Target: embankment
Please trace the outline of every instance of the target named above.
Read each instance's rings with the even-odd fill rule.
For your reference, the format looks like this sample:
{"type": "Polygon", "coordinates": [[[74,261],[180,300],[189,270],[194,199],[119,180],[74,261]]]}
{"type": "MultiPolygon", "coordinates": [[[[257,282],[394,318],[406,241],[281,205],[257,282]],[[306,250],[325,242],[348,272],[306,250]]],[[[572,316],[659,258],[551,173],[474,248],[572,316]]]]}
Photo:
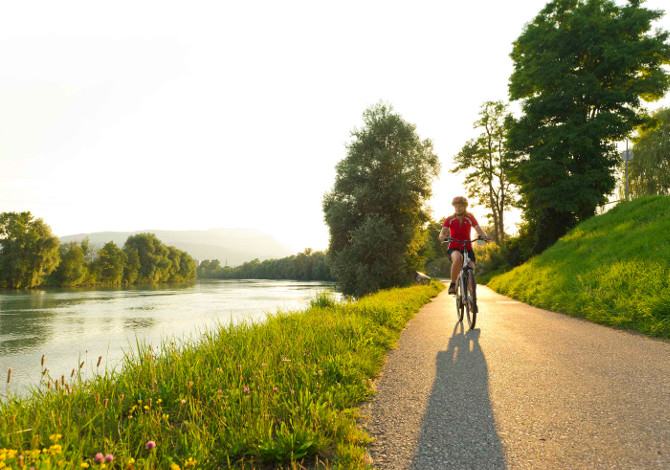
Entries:
{"type": "Polygon", "coordinates": [[[606,213],[592,218],[577,226],[546,251],[522,265],[506,273],[493,277],[487,285],[498,292],[536,306],[584,318],[594,322],[625,329],[632,329],[651,336],[670,338],[670,196],[654,196],[621,203],[606,213]]]}

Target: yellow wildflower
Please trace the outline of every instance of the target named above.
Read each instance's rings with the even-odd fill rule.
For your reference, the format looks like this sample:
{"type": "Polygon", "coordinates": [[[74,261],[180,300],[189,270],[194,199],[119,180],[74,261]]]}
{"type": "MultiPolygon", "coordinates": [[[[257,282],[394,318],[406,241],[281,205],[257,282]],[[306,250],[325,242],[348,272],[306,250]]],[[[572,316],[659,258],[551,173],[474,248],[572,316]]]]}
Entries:
{"type": "Polygon", "coordinates": [[[52,442],[56,443],[62,436],[61,434],[52,434],[49,438],[52,442]]]}
{"type": "Polygon", "coordinates": [[[6,466],[6,464],[4,462],[0,461],[0,469],[5,468],[6,466]]]}
{"type": "Polygon", "coordinates": [[[185,467],[193,466],[194,468],[197,463],[197,461],[190,457],[184,464],[185,467]]]}
{"type": "Polygon", "coordinates": [[[54,455],[62,453],[62,446],[57,444],[50,446],[49,451],[52,455],[54,455]]]}
{"type": "Polygon", "coordinates": [[[164,414],[162,415],[163,419],[167,421],[169,417],[169,415],[168,414],[164,414]]]}
{"type": "Polygon", "coordinates": [[[170,467],[171,470],[181,470],[180,466],[175,463],[172,463],[170,467]]]}
{"type": "Polygon", "coordinates": [[[82,468],[89,468],[90,465],[88,463],[84,462],[82,462],[80,466],[82,468]]]}
{"type": "Polygon", "coordinates": [[[8,458],[12,459],[13,458],[15,457],[18,452],[17,450],[13,449],[12,449],[8,451],[8,458]]]}
{"type": "Polygon", "coordinates": [[[130,458],[128,461],[129,464],[131,464],[135,463],[135,459],[134,458],[130,458]]]}
{"type": "Polygon", "coordinates": [[[150,407],[145,405],[144,408],[144,410],[149,410],[150,408],[150,407]]]}
{"type": "Polygon", "coordinates": [[[159,398],[157,401],[157,402],[159,405],[162,401],[163,400],[159,398]]]}

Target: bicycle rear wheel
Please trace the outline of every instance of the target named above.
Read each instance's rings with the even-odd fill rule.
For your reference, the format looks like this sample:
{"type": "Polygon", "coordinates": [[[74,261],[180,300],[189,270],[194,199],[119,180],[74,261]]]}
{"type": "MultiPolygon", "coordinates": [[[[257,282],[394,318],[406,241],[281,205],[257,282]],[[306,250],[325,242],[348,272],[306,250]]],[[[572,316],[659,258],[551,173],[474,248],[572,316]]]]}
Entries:
{"type": "Polygon", "coordinates": [[[477,315],[478,309],[476,301],[476,281],[474,272],[470,272],[468,277],[471,277],[472,289],[471,295],[468,295],[466,305],[467,316],[468,322],[470,329],[474,329],[476,324],[477,315]]]}

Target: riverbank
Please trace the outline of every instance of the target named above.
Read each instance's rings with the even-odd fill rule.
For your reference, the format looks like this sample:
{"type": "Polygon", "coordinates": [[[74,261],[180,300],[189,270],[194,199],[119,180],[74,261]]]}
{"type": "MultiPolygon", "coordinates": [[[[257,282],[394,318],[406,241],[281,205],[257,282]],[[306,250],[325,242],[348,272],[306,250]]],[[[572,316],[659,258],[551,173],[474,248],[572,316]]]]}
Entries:
{"type": "Polygon", "coordinates": [[[196,345],[163,344],[161,348],[141,348],[127,359],[122,373],[106,373],[84,384],[59,378],[51,390],[0,405],[0,448],[6,448],[4,464],[17,465],[22,455],[24,464],[37,461],[50,462],[44,468],[79,468],[84,466],[114,468],[208,468],[232,466],[251,468],[267,465],[290,465],[297,462],[317,468],[361,466],[368,437],[356,427],[356,406],[372,396],[371,381],[380,370],[385,353],[396,341],[407,320],[444,287],[436,282],[430,285],[384,291],[352,303],[339,304],[326,296],[317,297],[307,311],[272,314],[263,324],[230,326],[207,335],[196,345]]]}

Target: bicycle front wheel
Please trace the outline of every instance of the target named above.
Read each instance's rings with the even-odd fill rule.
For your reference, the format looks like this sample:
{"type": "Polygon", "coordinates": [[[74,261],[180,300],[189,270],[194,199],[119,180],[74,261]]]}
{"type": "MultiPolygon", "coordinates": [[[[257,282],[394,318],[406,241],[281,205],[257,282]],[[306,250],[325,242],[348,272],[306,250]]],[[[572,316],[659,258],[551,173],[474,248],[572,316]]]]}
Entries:
{"type": "Polygon", "coordinates": [[[457,317],[459,322],[463,322],[465,303],[463,302],[462,289],[462,277],[459,277],[456,284],[456,294],[455,299],[456,303],[457,317]]]}
{"type": "Polygon", "coordinates": [[[466,309],[468,322],[470,329],[474,329],[476,324],[477,315],[478,309],[476,301],[476,281],[474,272],[470,272],[469,276],[471,284],[471,291],[466,299],[468,299],[466,309]]]}
{"type": "Polygon", "coordinates": [[[468,297],[468,275],[467,271],[463,271],[460,280],[460,295],[457,297],[460,299],[462,308],[460,315],[460,320],[462,321],[465,312],[469,320],[470,316],[468,297]]]}

